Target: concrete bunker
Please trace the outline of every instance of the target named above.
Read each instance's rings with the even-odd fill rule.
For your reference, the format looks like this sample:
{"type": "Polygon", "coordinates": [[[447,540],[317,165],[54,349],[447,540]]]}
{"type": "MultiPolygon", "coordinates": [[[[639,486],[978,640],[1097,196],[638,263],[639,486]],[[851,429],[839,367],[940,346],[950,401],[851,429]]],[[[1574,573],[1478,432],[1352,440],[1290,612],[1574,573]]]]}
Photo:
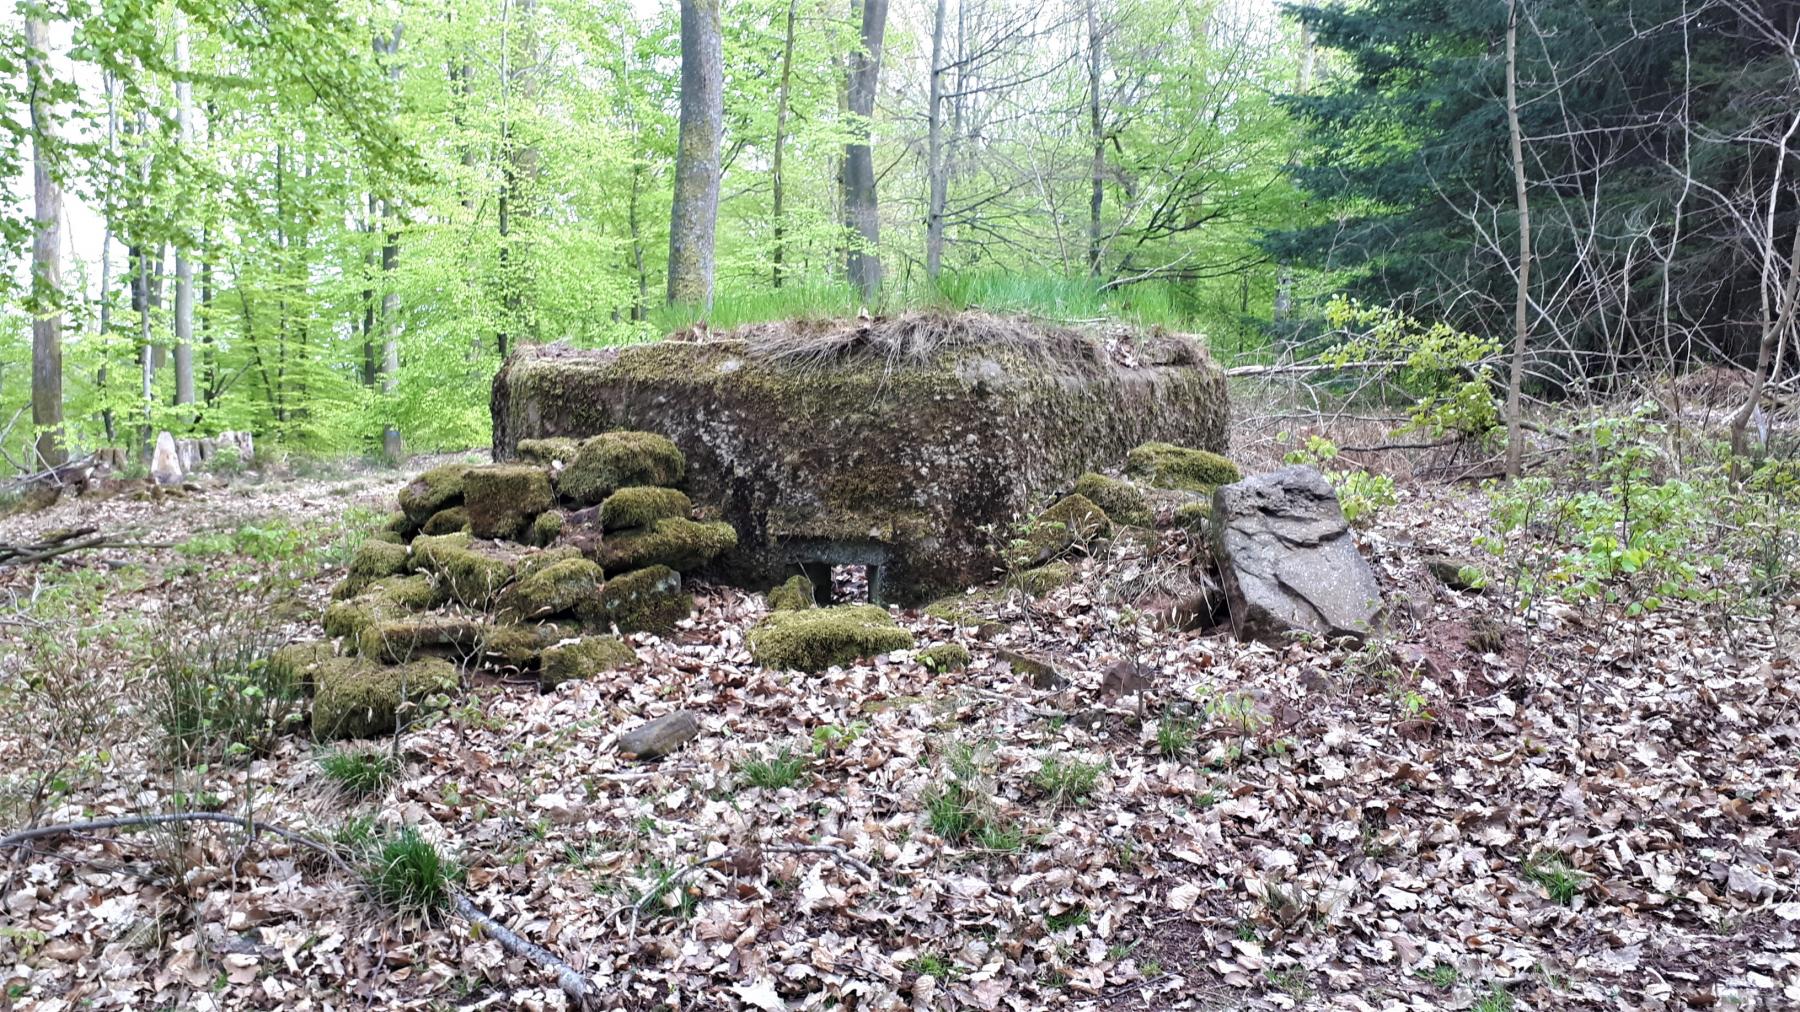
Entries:
{"type": "Polygon", "coordinates": [[[1223,452],[1227,447],[1228,410],[1224,376],[1193,339],[1158,331],[1095,333],[980,313],[910,312],[891,318],[761,324],[718,335],[690,331],[653,344],[594,350],[526,346],[510,357],[494,380],[492,403],[495,460],[515,459],[521,441],[584,437],[621,429],[666,434],[687,460],[686,488],[738,530],[738,543],[708,567],[715,576],[760,589],[801,571],[828,589],[830,566],[864,566],[870,602],[913,603],[992,579],[1015,522],[1087,470],[1116,464],[1141,443],[1162,441],[1223,452]]]}

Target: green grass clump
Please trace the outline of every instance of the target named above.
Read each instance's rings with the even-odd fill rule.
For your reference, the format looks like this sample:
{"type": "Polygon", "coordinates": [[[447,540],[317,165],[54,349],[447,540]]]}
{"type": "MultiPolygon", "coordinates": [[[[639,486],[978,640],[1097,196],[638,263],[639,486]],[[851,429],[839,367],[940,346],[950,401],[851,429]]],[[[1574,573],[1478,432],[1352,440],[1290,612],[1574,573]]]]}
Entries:
{"type": "Polygon", "coordinates": [[[1562,855],[1547,851],[1539,851],[1526,860],[1523,871],[1526,878],[1544,887],[1550,898],[1560,905],[1569,906],[1585,884],[1585,876],[1573,868],[1562,855]]]}
{"type": "Polygon", "coordinates": [[[1098,763],[1090,763],[1050,755],[1043,757],[1039,770],[1032,777],[1032,783],[1056,805],[1084,803],[1092,793],[1105,766],[1098,763]]]}
{"type": "Polygon", "coordinates": [[[952,782],[928,789],[923,799],[929,824],[933,832],[949,841],[961,841],[969,837],[982,822],[977,800],[969,790],[960,784],[952,782]]]}
{"type": "Polygon", "coordinates": [[[1493,985],[1489,993],[1481,997],[1470,1007],[1472,1012],[1514,1012],[1515,1002],[1511,994],[1497,985],[1493,985]]]}
{"type": "Polygon", "coordinates": [[[1171,760],[1179,759],[1190,751],[1198,736],[1198,721],[1169,712],[1165,712],[1158,723],[1156,735],[1159,755],[1171,760]]]}
{"type": "Polygon", "coordinates": [[[399,774],[399,761],[389,752],[377,749],[361,748],[333,748],[319,755],[318,762],[327,779],[347,794],[357,797],[365,797],[385,789],[399,774]]]}
{"type": "Polygon", "coordinates": [[[407,827],[381,845],[367,869],[366,878],[371,892],[379,902],[397,911],[429,917],[448,908],[451,902],[454,883],[460,878],[461,871],[453,861],[411,827],[407,827]]]}
{"type": "Polygon", "coordinates": [[[791,786],[799,780],[808,765],[806,755],[795,753],[791,748],[783,747],[771,757],[745,761],[738,766],[738,774],[747,782],[753,786],[765,789],[779,789],[791,786]]]}

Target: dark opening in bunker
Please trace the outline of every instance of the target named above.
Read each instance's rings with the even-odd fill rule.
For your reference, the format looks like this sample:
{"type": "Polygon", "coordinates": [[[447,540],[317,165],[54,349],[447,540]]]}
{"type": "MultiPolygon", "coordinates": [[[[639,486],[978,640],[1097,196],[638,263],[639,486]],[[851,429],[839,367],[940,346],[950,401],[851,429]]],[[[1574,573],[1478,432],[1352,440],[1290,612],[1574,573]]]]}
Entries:
{"type": "Polygon", "coordinates": [[[813,541],[790,546],[789,554],[794,570],[806,576],[813,586],[815,603],[823,606],[839,603],[883,603],[883,568],[888,556],[888,549],[879,543],[813,541]]]}

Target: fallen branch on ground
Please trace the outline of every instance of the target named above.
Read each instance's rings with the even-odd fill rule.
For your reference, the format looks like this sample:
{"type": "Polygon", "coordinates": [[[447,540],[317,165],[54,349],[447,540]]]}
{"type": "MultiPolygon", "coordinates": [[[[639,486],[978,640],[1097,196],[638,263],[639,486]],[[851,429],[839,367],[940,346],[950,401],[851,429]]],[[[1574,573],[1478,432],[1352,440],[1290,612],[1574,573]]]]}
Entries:
{"type": "Polygon", "coordinates": [[[590,979],[544,948],[516,934],[482,912],[468,896],[459,893],[455,896],[454,907],[456,913],[495,939],[507,953],[527,960],[555,974],[559,988],[577,1008],[585,1008],[598,994],[598,990],[590,979]]]}
{"type": "Polygon", "coordinates": [[[56,532],[39,542],[17,544],[0,542],[0,569],[10,566],[31,564],[73,552],[103,548],[143,548],[156,549],[173,547],[169,544],[144,542],[129,540],[127,534],[103,534],[91,526],[56,532]]]}

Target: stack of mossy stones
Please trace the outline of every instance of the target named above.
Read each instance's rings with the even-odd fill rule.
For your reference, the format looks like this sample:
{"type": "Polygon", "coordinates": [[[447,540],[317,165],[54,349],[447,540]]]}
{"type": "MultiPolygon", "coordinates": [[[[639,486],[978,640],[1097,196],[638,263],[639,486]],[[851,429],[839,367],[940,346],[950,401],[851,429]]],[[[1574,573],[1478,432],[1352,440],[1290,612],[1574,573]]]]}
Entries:
{"type": "Polygon", "coordinates": [[[642,631],[667,635],[694,607],[682,579],[737,543],[730,524],[691,520],[694,506],[680,489],[685,460],[671,441],[649,432],[610,432],[584,440],[523,441],[519,462],[481,465],[451,464],[426,471],[399,492],[399,513],[357,549],[322,623],[338,649],[307,643],[286,651],[281,662],[312,674],[302,679],[316,688],[312,727],[316,737],[358,736],[394,727],[406,709],[460,681],[456,662],[536,671],[544,688],[632,663],[637,655],[618,635],[642,631]]]}

